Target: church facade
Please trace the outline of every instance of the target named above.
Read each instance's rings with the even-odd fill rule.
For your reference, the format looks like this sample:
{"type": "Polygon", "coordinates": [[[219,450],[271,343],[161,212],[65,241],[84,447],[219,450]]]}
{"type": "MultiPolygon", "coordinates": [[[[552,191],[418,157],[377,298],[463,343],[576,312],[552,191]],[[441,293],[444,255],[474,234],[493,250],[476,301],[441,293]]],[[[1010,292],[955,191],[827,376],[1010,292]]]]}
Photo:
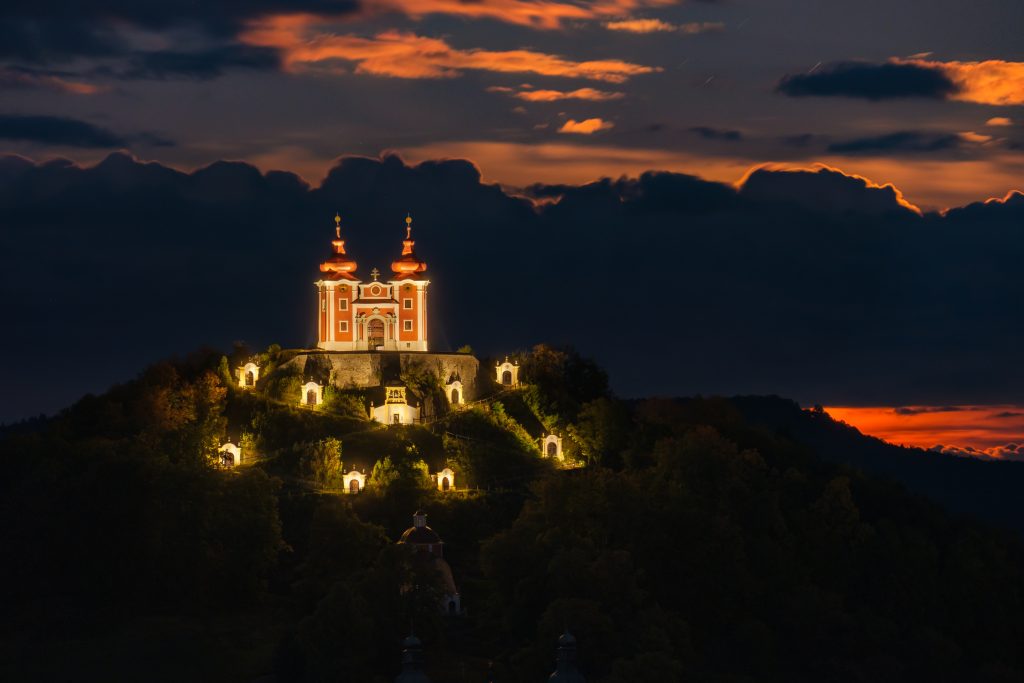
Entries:
{"type": "Polygon", "coordinates": [[[391,264],[392,276],[384,281],[376,268],[371,271],[369,281],[363,281],[356,274],[357,263],[347,255],[341,233],[340,216],[335,215],[336,238],[332,241],[333,255],[320,265],[321,276],[315,283],[318,294],[318,348],[327,351],[428,351],[427,316],[427,293],[430,282],[424,275],[427,265],[415,256],[411,216],[406,218],[406,235],[400,257],[391,264]]]}

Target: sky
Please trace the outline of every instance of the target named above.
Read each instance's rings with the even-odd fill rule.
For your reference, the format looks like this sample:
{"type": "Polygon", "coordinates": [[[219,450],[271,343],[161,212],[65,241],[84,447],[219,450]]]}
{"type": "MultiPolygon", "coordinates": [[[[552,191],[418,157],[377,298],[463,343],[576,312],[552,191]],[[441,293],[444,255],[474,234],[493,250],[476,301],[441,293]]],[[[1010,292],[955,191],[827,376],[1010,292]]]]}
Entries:
{"type": "MultiPolygon", "coordinates": [[[[1024,5],[1016,0],[851,1],[495,0],[317,0],[202,3],[102,0],[82,4],[14,0],[0,10],[0,234],[6,349],[21,359],[5,378],[0,422],[56,410],[78,396],[132,376],[140,364],[206,344],[307,342],[311,277],[339,210],[360,263],[387,264],[406,211],[413,211],[424,257],[434,264],[439,344],[471,343],[483,353],[498,353],[544,341],[573,343],[606,365],[620,394],[778,393],[809,403],[895,410],[900,406],[1006,406],[1020,402],[1024,231],[1024,5]]],[[[954,447],[997,448],[986,438],[968,436],[954,447]]]]}

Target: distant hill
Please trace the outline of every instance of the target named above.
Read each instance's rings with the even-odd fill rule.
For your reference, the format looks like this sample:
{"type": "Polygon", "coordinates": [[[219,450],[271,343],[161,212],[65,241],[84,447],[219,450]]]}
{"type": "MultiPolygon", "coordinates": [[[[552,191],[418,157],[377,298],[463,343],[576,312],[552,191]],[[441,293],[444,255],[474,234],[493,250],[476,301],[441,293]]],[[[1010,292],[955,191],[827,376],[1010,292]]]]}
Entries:
{"type": "Polygon", "coordinates": [[[924,495],[941,504],[953,513],[967,515],[1024,533],[1024,507],[1020,503],[1024,490],[1024,462],[986,461],[949,455],[895,445],[862,433],[854,427],[833,419],[827,414],[802,409],[793,401],[778,397],[741,396],[728,399],[750,424],[766,428],[810,447],[817,456],[827,461],[844,464],[900,482],[912,492],[924,495]]]}

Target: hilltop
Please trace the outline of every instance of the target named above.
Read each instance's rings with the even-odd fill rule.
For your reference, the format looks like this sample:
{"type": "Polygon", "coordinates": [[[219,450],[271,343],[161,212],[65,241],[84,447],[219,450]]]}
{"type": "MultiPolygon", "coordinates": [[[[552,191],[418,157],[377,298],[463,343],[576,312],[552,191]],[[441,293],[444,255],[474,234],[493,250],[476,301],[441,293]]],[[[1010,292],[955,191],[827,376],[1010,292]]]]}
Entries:
{"type": "MultiPolygon", "coordinates": [[[[491,385],[467,406],[451,406],[436,396],[438,377],[406,376],[403,381],[434,408],[422,422],[387,426],[369,420],[367,389],[332,389],[316,407],[301,406],[288,351],[201,353],[149,367],[135,380],[83,399],[53,418],[6,430],[0,443],[3,471],[1,542],[9,552],[1,595],[10,612],[0,649],[0,671],[7,680],[138,680],[172,680],[389,681],[397,670],[399,643],[412,621],[425,646],[432,681],[542,681],[551,670],[555,639],[567,624],[580,642],[580,666],[589,681],[959,680],[1010,681],[1024,676],[1019,644],[1024,631],[1024,548],[1015,534],[961,516],[955,500],[928,500],[928,464],[898,465],[916,457],[778,398],[618,400],[599,366],[570,350],[542,346],[514,355],[522,369],[520,387],[491,385]],[[418,507],[427,512],[462,594],[464,616],[444,617],[430,597],[434,577],[423,573],[396,542],[418,507]],[[256,356],[265,371],[254,390],[241,389],[229,370],[256,356]],[[537,438],[549,432],[562,437],[564,458],[545,457],[537,438]],[[218,449],[228,439],[242,446],[241,465],[222,467],[218,449]],[[365,469],[367,485],[358,495],[344,494],[343,475],[365,469]],[[453,469],[455,488],[442,491],[430,476],[444,466],[453,469]]],[[[945,463],[983,481],[1018,469],[945,463]]]]}

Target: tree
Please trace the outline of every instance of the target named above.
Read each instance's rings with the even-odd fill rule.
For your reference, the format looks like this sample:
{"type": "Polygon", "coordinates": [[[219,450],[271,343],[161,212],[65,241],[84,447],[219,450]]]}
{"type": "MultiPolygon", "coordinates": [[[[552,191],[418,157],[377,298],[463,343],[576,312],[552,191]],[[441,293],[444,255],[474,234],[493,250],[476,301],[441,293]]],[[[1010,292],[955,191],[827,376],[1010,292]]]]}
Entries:
{"type": "Polygon", "coordinates": [[[342,444],[337,438],[327,438],[322,440],[308,444],[304,447],[300,462],[301,471],[306,476],[312,479],[321,487],[334,486],[340,484],[343,473],[341,456],[342,444]]]}
{"type": "Polygon", "coordinates": [[[579,446],[584,459],[589,463],[617,467],[621,465],[620,453],[627,446],[631,424],[628,410],[618,401],[605,396],[583,404],[578,416],[577,423],[568,430],[579,446]]]}

